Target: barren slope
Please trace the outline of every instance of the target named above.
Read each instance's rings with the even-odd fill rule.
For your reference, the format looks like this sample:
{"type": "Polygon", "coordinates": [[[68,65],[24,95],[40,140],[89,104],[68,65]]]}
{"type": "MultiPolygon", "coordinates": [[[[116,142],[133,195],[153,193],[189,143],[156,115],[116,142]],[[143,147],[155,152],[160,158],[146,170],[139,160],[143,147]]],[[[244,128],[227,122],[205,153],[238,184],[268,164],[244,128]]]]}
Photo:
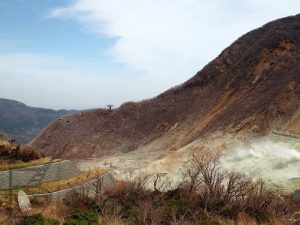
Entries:
{"type": "Polygon", "coordinates": [[[119,109],[111,110],[97,109],[68,116],[53,122],[31,142],[32,146],[43,149],[45,153],[56,157],[71,158],[84,158],[97,157],[118,152],[126,152],[134,150],[140,147],[148,147],[156,151],[176,150],[190,143],[200,137],[204,137],[216,131],[230,132],[235,133],[243,131],[253,135],[262,135],[274,129],[281,129],[296,112],[300,105],[300,15],[272,22],[243,36],[226,49],[192,78],[181,85],[171,89],[152,99],[136,103],[125,103],[119,109]]]}
{"type": "Polygon", "coordinates": [[[287,124],[284,126],[282,130],[287,133],[294,135],[300,135],[300,110],[298,111],[297,111],[287,124]]]}

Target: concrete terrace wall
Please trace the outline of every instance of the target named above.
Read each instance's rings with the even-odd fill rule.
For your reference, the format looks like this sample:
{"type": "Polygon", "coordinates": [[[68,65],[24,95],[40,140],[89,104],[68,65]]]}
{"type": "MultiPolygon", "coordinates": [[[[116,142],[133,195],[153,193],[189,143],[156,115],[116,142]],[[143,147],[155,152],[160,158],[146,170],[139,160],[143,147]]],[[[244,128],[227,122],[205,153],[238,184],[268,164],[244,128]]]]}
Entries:
{"type": "Polygon", "coordinates": [[[300,140],[300,136],[298,135],[287,133],[277,131],[273,131],[272,134],[279,136],[286,137],[293,139],[295,139],[300,140]]]}
{"type": "Polygon", "coordinates": [[[44,199],[61,200],[65,199],[68,194],[69,193],[74,191],[75,192],[84,192],[87,196],[91,197],[91,198],[103,193],[104,192],[108,189],[113,188],[115,185],[115,179],[113,175],[109,172],[97,178],[87,182],[81,185],[75,186],[71,188],[64,189],[56,192],[40,194],[29,195],[30,200],[31,199],[40,199],[40,198],[44,199]]]}
{"type": "Polygon", "coordinates": [[[36,185],[45,182],[52,181],[69,178],[80,174],[80,171],[76,164],[69,160],[62,161],[51,163],[35,166],[23,168],[0,171],[0,189],[12,189],[16,188],[36,185]]]}

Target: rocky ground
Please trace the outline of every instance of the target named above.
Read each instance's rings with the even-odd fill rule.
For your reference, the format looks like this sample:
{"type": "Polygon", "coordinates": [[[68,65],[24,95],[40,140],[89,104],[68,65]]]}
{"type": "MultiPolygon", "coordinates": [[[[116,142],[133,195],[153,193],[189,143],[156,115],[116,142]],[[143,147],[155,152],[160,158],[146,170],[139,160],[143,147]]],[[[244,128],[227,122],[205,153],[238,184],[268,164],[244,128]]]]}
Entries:
{"type": "Polygon", "coordinates": [[[223,152],[222,165],[225,169],[241,171],[259,178],[263,178],[271,183],[279,184],[288,191],[293,191],[299,188],[300,184],[300,141],[296,139],[270,134],[262,138],[245,141],[241,137],[228,134],[216,133],[210,137],[205,139],[198,139],[190,144],[176,151],[149,151],[149,149],[140,149],[127,153],[119,153],[115,155],[86,160],[82,160],[76,161],[81,169],[86,169],[98,167],[105,167],[112,171],[117,178],[125,179],[130,175],[163,174],[171,180],[175,181],[181,178],[184,166],[191,156],[191,152],[201,152],[208,153],[223,152]]]}

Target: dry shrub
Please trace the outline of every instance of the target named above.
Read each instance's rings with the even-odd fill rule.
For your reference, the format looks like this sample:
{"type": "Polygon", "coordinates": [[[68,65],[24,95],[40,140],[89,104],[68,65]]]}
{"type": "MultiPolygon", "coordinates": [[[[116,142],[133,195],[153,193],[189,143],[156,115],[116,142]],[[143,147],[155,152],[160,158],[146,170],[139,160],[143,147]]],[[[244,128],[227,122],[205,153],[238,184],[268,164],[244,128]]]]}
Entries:
{"type": "Polygon", "coordinates": [[[31,200],[33,208],[30,212],[30,215],[39,214],[37,213],[42,213],[43,216],[47,218],[54,218],[62,222],[64,219],[66,217],[71,213],[72,209],[71,207],[66,205],[63,201],[51,201],[43,199],[39,200],[36,200],[32,201],[31,200]]]}
{"type": "Polygon", "coordinates": [[[89,197],[88,192],[88,188],[83,187],[82,186],[80,190],[75,190],[71,191],[65,196],[64,200],[66,204],[67,205],[72,208],[84,209],[88,209],[92,203],[94,201],[89,197]]]}
{"type": "Polygon", "coordinates": [[[239,213],[237,219],[239,225],[257,225],[257,224],[256,220],[252,218],[248,215],[244,213],[239,213]]]}
{"type": "Polygon", "coordinates": [[[105,197],[98,201],[103,211],[103,215],[112,215],[132,224],[147,225],[170,224],[180,224],[184,222],[187,224],[197,224],[218,225],[214,220],[203,214],[201,210],[195,211],[197,204],[194,203],[198,200],[191,200],[196,196],[183,189],[178,189],[162,192],[157,189],[151,190],[146,188],[146,184],[150,177],[146,176],[147,177],[138,177],[137,179],[129,181],[121,181],[117,183],[116,187],[106,192],[105,197]],[[202,223],[196,221],[206,221],[202,223]]]}
{"type": "Polygon", "coordinates": [[[100,217],[99,220],[99,225],[131,225],[120,218],[122,217],[112,216],[106,216],[104,217],[100,217]]]}
{"type": "Polygon", "coordinates": [[[11,144],[8,142],[3,142],[5,143],[1,143],[0,148],[0,157],[3,158],[7,157],[7,156],[11,155],[13,150],[11,144]]]}
{"type": "MultiPolygon", "coordinates": [[[[246,214],[244,213],[240,213],[236,221],[230,220],[220,220],[220,224],[223,225],[237,225],[235,224],[242,225],[256,225],[258,224],[257,221],[246,214]]],[[[284,218],[270,218],[269,221],[262,223],[258,223],[261,225],[291,225],[290,221],[288,219],[284,218]]]]}
{"type": "Polygon", "coordinates": [[[237,172],[228,172],[221,168],[220,163],[220,154],[210,155],[209,154],[199,155],[194,154],[190,162],[186,166],[184,174],[183,172],[184,180],[181,185],[182,188],[187,190],[191,193],[196,193],[199,197],[205,211],[215,213],[224,217],[236,218],[240,212],[245,212],[258,221],[262,221],[266,220],[270,217],[276,217],[286,213],[285,206],[280,198],[276,189],[267,187],[267,185],[261,180],[255,181],[250,177],[237,172]]]}
{"type": "Polygon", "coordinates": [[[128,181],[119,181],[114,188],[107,191],[106,190],[106,195],[112,198],[120,200],[121,203],[125,203],[132,204],[136,203],[137,200],[146,198],[149,194],[151,191],[147,189],[146,188],[147,181],[149,180],[150,176],[140,176],[133,180],[132,178],[128,179],[128,181]]]}
{"type": "Polygon", "coordinates": [[[264,223],[261,224],[263,225],[291,225],[291,222],[286,218],[270,218],[269,221],[268,221],[264,223]]]}
{"type": "Polygon", "coordinates": [[[23,146],[20,146],[19,150],[16,155],[16,160],[20,160],[26,162],[30,162],[28,161],[39,159],[45,156],[38,150],[25,145],[21,145],[23,146]]]}
{"type": "Polygon", "coordinates": [[[158,210],[151,202],[147,201],[140,201],[137,205],[133,207],[133,209],[136,213],[137,221],[138,221],[142,224],[153,225],[158,224],[160,223],[160,219],[157,215],[157,210],[158,210]]]}
{"type": "Polygon", "coordinates": [[[28,162],[32,160],[40,159],[41,158],[45,156],[38,150],[25,145],[23,145],[5,144],[1,144],[0,147],[0,159],[7,160],[15,161],[20,160],[24,162],[28,162]]]}
{"type": "MultiPolygon", "coordinates": [[[[267,225],[279,223],[277,218],[285,214],[284,205],[280,199],[275,189],[269,189],[262,180],[255,181],[250,177],[234,172],[228,172],[223,170],[220,165],[220,155],[201,155],[193,155],[192,159],[186,165],[183,175],[183,180],[176,188],[165,190],[166,186],[162,180],[161,176],[157,175],[150,180],[150,176],[141,176],[134,179],[132,177],[126,181],[119,181],[114,188],[106,191],[105,194],[97,194],[92,200],[88,195],[88,190],[78,191],[70,194],[67,200],[70,206],[87,208],[91,209],[91,205],[97,202],[101,209],[102,218],[99,224],[112,224],[116,223],[120,224],[141,225],[175,225],[179,224],[202,225],[217,225],[224,224],[227,217],[227,224],[238,224],[242,225],[263,224],[267,225]],[[153,182],[153,189],[149,189],[149,182],[153,182]],[[219,222],[216,218],[221,218],[223,222],[219,222]],[[113,217],[113,221],[108,220],[113,217]]],[[[102,182],[97,182],[91,188],[101,193],[102,187],[102,182]]]]}

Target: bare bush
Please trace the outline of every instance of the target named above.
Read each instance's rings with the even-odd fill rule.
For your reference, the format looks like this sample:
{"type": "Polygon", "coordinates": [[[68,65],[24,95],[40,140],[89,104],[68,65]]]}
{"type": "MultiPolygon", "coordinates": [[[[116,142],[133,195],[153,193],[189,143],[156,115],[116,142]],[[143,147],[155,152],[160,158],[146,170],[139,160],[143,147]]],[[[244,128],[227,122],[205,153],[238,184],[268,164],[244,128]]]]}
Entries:
{"type": "Polygon", "coordinates": [[[32,148],[28,146],[24,145],[5,144],[1,144],[3,145],[0,145],[0,159],[7,160],[15,161],[20,160],[26,162],[30,162],[28,161],[39,159],[45,156],[38,150],[32,148]]]}
{"type": "Polygon", "coordinates": [[[230,221],[237,221],[241,220],[240,215],[244,214],[248,221],[253,221],[257,222],[273,220],[285,213],[283,206],[280,202],[276,189],[271,189],[262,180],[255,180],[248,176],[235,172],[229,172],[224,170],[220,164],[220,155],[199,155],[193,154],[191,160],[186,164],[183,174],[183,181],[176,187],[168,186],[169,182],[163,178],[164,174],[159,174],[152,176],[135,176],[131,173],[127,176],[127,180],[117,181],[115,187],[102,193],[103,184],[101,178],[90,187],[96,193],[92,199],[88,194],[89,190],[84,189],[69,196],[68,200],[73,207],[89,207],[95,202],[100,206],[102,215],[100,224],[110,224],[109,218],[113,218],[121,224],[142,225],[166,225],[187,224],[202,225],[206,224],[215,225],[221,225],[216,218],[226,218],[230,221]]]}
{"type": "Polygon", "coordinates": [[[258,220],[262,220],[269,216],[275,216],[282,215],[285,211],[281,203],[278,199],[279,197],[277,191],[274,187],[270,188],[261,180],[255,180],[251,177],[245,175],[238,172],[230,172],[223,169],[220,165],[220,154],[207,154],[201,155],[193,154],[191,159],[186,166],[183,174],[184,180],[181,184],[181,187],[186,189],[190,192],[194,192],[198,194],[201,199],[202,204],[205,211],[210,211],[220,213],[224,216],[235,217],[241,212],[245,212],[258,220]]]}

